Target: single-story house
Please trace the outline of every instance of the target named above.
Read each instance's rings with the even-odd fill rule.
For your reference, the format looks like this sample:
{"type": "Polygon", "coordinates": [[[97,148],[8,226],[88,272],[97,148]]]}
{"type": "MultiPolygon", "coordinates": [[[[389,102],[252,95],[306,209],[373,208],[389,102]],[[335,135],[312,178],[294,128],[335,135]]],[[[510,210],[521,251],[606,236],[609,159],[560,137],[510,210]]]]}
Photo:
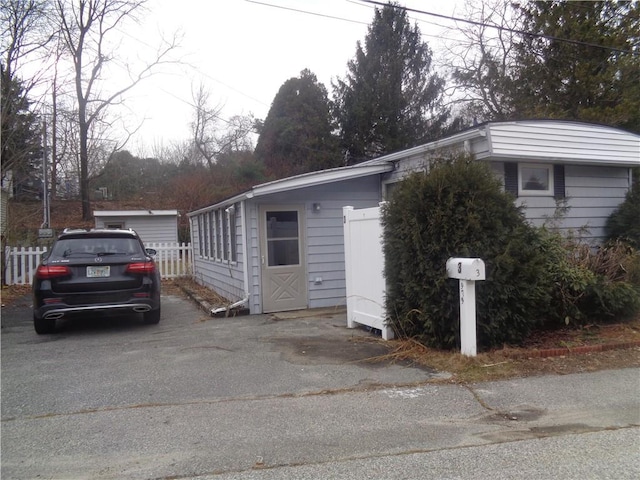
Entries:
{"type": "Polygon", "coordinates": [[[118,228],[131,229],[135,230],[145,244],[163,242],[174,243],[178,242],[178,210],[116,210],[114,211],[94,211],[95,225],[96,228],[118,228]]]}
{"type": "Polygon", "coordinates": [[[640,166],[640,135],[605,126],[570,121],[530,120],[481,124],[437,141],[377,158],[360,164],[299,175],[255,186],[249,190],[218,203],[189,213],[195,278],[238,306],[245,305],[252,314],[311,308],[341,306],[346,304],[343,220],[343,207],[365,208],[377,206],[409,172],[428,168],[429,158],[449,152],[462,151],[472,154],[476,160],[488,162],[507,189],[517,197],[517,203],[525,206],[525,216],[536,225],[554,217],[558,205],[566,207],[565,215],[557,219],[558,227],[567,230],[582,230],[583,237],[596,242],[603,237],[606,219],[624,199],[632,181],[632,167],[640,166]]]}

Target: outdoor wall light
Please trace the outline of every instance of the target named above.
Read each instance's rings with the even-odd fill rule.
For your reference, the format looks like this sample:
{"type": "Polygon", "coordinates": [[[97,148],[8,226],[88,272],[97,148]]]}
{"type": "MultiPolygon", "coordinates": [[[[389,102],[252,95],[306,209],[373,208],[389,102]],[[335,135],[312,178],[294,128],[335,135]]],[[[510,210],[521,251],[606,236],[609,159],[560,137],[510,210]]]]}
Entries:
{"type": "Polygon", "coordinates": [[[320,212],[321,208],[321,204],[319,203],[313,203],[313,211],[316,212],[320,212]]]}
{"type": "Polygon", "coordinates": [[[233,215],[235,212],[235,207],[236,206],[232,205],[226,209],[225,210],[227,214],[233,215]]]}

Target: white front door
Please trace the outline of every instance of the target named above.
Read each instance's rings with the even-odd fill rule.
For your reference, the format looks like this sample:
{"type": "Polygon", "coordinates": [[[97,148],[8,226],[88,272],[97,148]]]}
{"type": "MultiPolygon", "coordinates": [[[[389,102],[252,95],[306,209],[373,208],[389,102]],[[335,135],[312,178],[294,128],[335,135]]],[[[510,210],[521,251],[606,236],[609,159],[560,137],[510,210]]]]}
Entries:
{"type": "Polygon", "coordinates": [[[304,206],[261,206],[259,210],[260,220],[262,299],[262,305],[264,313],[302,309],[307,308],[307,288],[304,243],[304,206]]]}

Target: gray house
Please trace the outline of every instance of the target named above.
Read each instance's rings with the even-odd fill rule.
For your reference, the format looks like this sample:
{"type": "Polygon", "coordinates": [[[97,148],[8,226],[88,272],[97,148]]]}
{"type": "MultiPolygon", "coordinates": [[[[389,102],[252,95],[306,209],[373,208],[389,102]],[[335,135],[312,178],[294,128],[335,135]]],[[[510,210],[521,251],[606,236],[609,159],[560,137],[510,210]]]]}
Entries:
{"type": "Polygon", "coordinates": [[[477,160],[488,162],[507,190],[514,193],[531,223],[540,224],[554,216],[558,204],[567,207],[567,213],[557,221],[560,229],[581,230],[583,238],[596,242],[603,237],[605,220],[623,200],[631,184],[631,168],[640,165],[640,136],[610,127],[567,121],[530,121],[485,123],[443,139],[356,165],[295,176],[256,186],[234,197],[188,214],[190,218],[195,277],[198,282],[209,287],[238,306],[245,305],[252,314],[345,305],[345,282],[343,216],[342,207],[349,205],[357,209],[377,206],[408,173],[428,168],[429,158],[456,151],[470,152],[477,160]]]}
{"type": "Polygon", "coordinates": [[[114,210],[112,211],[93,211],[96,228],[119,228],[132,229],[136,231],[144,243],[165,242],[173,243],[178,242],[178,210],[114,210]]]}

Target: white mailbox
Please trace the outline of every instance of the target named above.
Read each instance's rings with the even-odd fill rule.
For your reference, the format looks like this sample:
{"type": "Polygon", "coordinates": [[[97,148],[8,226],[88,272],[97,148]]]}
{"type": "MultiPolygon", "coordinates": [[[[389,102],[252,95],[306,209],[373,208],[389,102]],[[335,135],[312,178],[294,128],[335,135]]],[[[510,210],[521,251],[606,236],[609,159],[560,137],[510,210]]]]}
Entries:
{"type": "Polygon", "coordinates": [[[483,260],[479,258],[449,258],[446,263],[446,273],[449,278],[459,279],[461,353],[468,356],[476,356],[477,352],[476,329],[476,315],[475,282],[481,280],[485,280],[485,265],[483,260]]]}
{"type": "Polygon", "coordinates": [[[449,258],[446,263],[446,272],[448,277],[456,279],[477,281],[478,280],[485,280],[486,275],[485,272],[485,265],[483,260],[479,258],[449,258]]]}

